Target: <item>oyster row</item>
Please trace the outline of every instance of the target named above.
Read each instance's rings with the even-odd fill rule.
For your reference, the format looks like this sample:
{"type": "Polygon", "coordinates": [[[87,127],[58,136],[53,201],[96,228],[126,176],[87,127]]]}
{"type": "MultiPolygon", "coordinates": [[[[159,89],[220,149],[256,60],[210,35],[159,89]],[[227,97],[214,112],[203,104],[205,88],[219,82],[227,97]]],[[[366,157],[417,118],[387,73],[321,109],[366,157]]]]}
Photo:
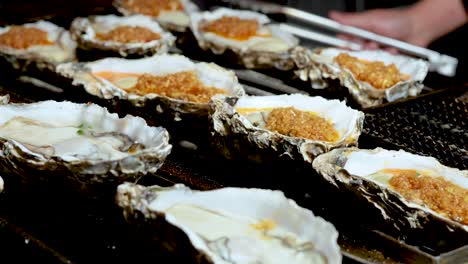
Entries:
{"type": "Polygon", "coordinates": [[[212,133],[210,134],[215,145],[226,157],[231,158],[237,155],[248,157],[254,160],[260,161],[264,158],[278,159],[282,158],[304,160],[310,162],[317,156],[334,148],[348,146],[355,146],[362,129],[364,117],[363,113],[346,106],[343,102],[336,100],[327,100],[321,97],[313,97],[297,94],[292,95],[262,96],[252,96],[242,97],[237,100],[218,96],[213,98],[210,116],[212,133]],[[277,123],[270,127],[268,123],[270,116],[274,118],[272,122],[277,123]]]}
{"type": "Polygon", "coordinates": [[[286,198],[282,192],[269,190],[234,188],[225,188],[209,191],[193,191],[182,185],[165,188],[157,186],[146,187],[128,183],[118,186],[117,197],[117,204],[123,208],[125,218],[130,222],[153,227],[153,232],[157,232],[159,238],[165,240],[166,244],[170,244],[170,250],[175,250],[187,244],[198,252],[192,259],[199,263],[331,263],[341,263],[341,256],[337,242],[338,233],[332,225],[321,218],[313,215],[311,211],[301,208],[293,201],[286,198]]]}
{"type": "Polygon", "coordinates": [[[0,57],[2,60],[2,64],[6,64],[17,70],[26,71],[32,65],[41,70],[54,70],[57,64],[75,60],[75,55],[76,43],[72,40],[68,31],[49,22],[41,20],[33,23],[29,23],[19,26],[12,26],[0,27],[0,57]]]}
{"type": "Polygon", "coordinates": [[[198,10],[198,8],[191,0],[180,0],[158,1],[136,0],[116,0],[112,3],[123,15],[127,16],[135,14],[141,14],[155,18],[164,28],[174,31],[183,32],[187,29],[190,22],[189,14],[198,10]]]}
{"type": "Polygon", "coordinates": [[[303,53],[295,56],[297,62],[300,66],[296,73],[302,80],[309,80],[314,88],[324,88],[328,85],[327,80],[334,79],[338,79],[341,85],[347,88],[355,100],[364,108],[375,106],[383,103],[384,101],[391,102],[411,96],[415,96],[419,94],[423,87],[422,83],[428,72],[428,62],[419,59],[415,59],[401,55],[396,55],[381,51],[352,51],[333,48],[325,48],[306,52],[306,57],[303,53]]]}
{"type": "Polygon", "coordinates": [[[392,151],[379,148],[372,150],[362,150],[354,148],[347,149],[337,149],[316,158],[313,162],[313,167],[330,183],[340,189],[355,193],[387,222],[397,230],[401,240],[411,236],[413,230],[424,230],[416,236],[424,243],[432,243],[430,247],[444,246],[444,243],[465,245],[468,241],[468,172],[444,166],[434,158],[421,156],[403,151],[392,151]]]}
{"type": "MultiPolygon", "coordinates": [[[[109,58],[87,63],[73,63],[63,64],[58,67],[58,73],[68,79],[74,86],[78,86],[87,94],[104,103],[114,111],[123,114],[129,113],[143,117],[152,125],[163,125],[169,129],[173,137],[179,135],[185,140],[191,140],[192,132],[187,131],[187,126],[196,131],[207,131],[208,104],[213,94],[223,94],[229,97],[239,97],[245,94],[243,88],[238,82],[236,75],[231,71],[226,70],[212,63],[196,63],[181,55],[154,55],[156,56],[141,59],[129,60],[114,58],[109,58]]],[[[70,87],[73,91],[77,87],[70,87]]]]}
{"type": "Polygon", "coordinates": [[[191,29],[201,48],[205,50],[209,49],[216,54],[221,54],[228,50],[232,50],[247,68],[275,67],[282,70],[290,70],[295,66],[291,56],[291,51],[298,45],[299,41],[296,37],[280,29],[278,25],[272,24],[269,18],[262,14],[250,11],[227,9],[229,8],[219,8],[213,11],[197,12],[191,14],[191,29]]]}
{"type": "Polygon", "coordinates": [[[144,120],[138,117],[128,116],[120,118],[115,114],[110,114],[105,108],[92,104],[77,104],[66,102],[45,101],[31,104],[6,104],[0,105],[0,171],[4,177],[18,178],[25,177],[26,182],[42,181],[49,182],[59,181],[67,179],[80,188],[86,188],[93,185],[120,183],[126,180],[134,180],[148,173],[154,173],[161,165],[171,150],[168,133],[164,128],[156,127],[149,127],[144,120]],[[55,175],[60,175],[60,179],[55,175]]]}
{"type": "Polygon", "coordinates": [[[77,18],[73,20],[70,30],[73,38],[77,41],[80,48],[96,53],[100,51],[110,51],[124,57],[134,55],[152,55],[158,53],[166,53],[175,41],[175,37],[170,33],[163,30],[157,22],[146,16],[136,15],[125,17],[120,17],[113,15],[107,15],[105,16],[94,16],[87,18],[77,18]]]}

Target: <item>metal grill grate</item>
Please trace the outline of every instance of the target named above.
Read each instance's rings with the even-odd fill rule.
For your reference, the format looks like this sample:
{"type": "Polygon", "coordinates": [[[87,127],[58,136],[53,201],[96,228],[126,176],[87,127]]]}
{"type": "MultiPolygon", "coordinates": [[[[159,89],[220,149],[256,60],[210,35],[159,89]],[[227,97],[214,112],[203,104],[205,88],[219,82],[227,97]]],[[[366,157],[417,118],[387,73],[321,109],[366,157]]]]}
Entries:
{"type": "Polygon", "coordinates": [[[445,165],[462,169],[468,169],[468,102],[464,98],[468,93],[465,88],[464,95],[460,96],[459,91],[441,93],[440,92],[414,100],[399,104],[390,105],[386,107],[370,110],[366,115],[364,133],[370,136],[375,137],[402,149],[423,155],[432,156],[438,159],[445,165]]]}

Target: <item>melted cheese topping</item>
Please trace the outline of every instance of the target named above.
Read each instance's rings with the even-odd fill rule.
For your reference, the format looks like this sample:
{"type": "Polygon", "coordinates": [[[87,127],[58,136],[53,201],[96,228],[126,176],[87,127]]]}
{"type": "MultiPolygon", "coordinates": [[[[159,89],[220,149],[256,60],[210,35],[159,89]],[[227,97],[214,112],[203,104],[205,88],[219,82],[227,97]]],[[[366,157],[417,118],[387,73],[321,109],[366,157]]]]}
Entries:
{"type": "Polygon", "coordinates": [[[412,202],[419,204],[423,204],[427,206],[431,209],[446,216],[451,219],[466,225],[468,224],[468,190],[461,187],[439,176],[433,176],[425,175],[425,172],[413,170],[395,169],[383,169],[376,174],[390,175],[388,182],[393,189],[412,202]]]}
{"type": "Polygon", "coordinates": [[[162,11],[183,11],[184,7],[179,0],[124,0],[122,4],[124,8],[134,13],[137,13],[155,17],[159,16],[162,11]]]}
{"type": "Polygon", "coordinates": [[[183,203],[173,205],[165,211],[170,215],[178,225],[181,225],[200,236],[206,243],[211,253],[218,256],[219,263],[261,263],[268,264],[301,263],[326,263],[326,259],[319,252],[315,251],[315,247],[309,242],[302,240],[292,233],[285,230],[269,219],[258,221],[240,216],[226,215],[220,212],[216,212],[212,210],[194,205],[183,203]]]}
{"type": "Polygon", "coordinates": [[[144,43],[149,42],[154,40],[158,40],[162,37],[160,35],[144,27],[136,26],[119,26],[106,33],[97,33],[95,38],[105,41],[110,41],[124,43],[134,43],[139,42],[139,43],[143,42],[144,43]]]}
{"type": "Polygon", "coordinates": [[[33,46],[44,45],[53,45],[54,43],[49,40],[47,32],[37,28],[32,27],[16,26],[12,26],[8,31],[0,35],[0,46],[6,46],[17,49],[27,49],[33,46]]]}
{"type": "Polygon", "coordinates": [[[256,36],[267,37],[271,35],[259,34],[258,33],[260,26],[257,20],[253,19],[242,19],[238,17],[229,16],[225,16],[219,19],[207,22],[201,26],[202,31],[209,32],[219,35],[226,38],[233,39],[241,41],[246,40],[252,37],[256,36]]]}
{"type": "Polygon", "coordinates": [[[118,73],[106,72],[100,72],[93,74],[101,78],[104,78],[130,93],[141,95],[151,94],[151,93],[191,102],[200,103],[207,103],[210,101],[211,97],[217,94],[227,94],[224,90],[217,88],[205,86],[194,72],[188,71],[184,71],[162,76],[158,76],[147,74],[118,73]]]}
{"type": "Polygon", "coordinates": [[[345,53],[340,53],[334,60],[341,66],[351,71],[357,80],[367,82],[377,89],[385,89],[389,88],[402,81],[408,80],[410,76],[400,73],[397,67],[393,63],[387,66],[381,61],[370,61],[362,59],[357,58],[345,53]]]}

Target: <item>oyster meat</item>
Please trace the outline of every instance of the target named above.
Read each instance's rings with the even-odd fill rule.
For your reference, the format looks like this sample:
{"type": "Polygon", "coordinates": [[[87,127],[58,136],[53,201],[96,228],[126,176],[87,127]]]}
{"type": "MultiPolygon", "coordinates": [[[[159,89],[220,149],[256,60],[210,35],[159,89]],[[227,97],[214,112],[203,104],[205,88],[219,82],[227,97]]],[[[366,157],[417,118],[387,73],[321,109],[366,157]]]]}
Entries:
{"type": "Polygon", "coordinates": [[[134,15],[126,17],[121,17],[113,15],[108,15],[104,16],[94,16],[87,18],[76,18],[72,23],[70,30],[72,36],[78,43],[80,47],[85,50],[100,51],[108,51],[116,53],[124,57],[132,55],[152,55],[158,53],[166,53],[171,45],[173,45],[175,38],[172,34],[161,29],[158,23],[149,17],[141,15],[134,15]]]}
{"type": "Polygon", "coordinates": [[[189,15],[192,12],[198,11],[198,7],[190,0],[115,0],[114,5],[118,10],[120,12],[126,16],[137,14],[141,14],[153,17],[165,28],[172,31],[183,32],[189,27],[190,20],[189,15]]]}
{"type": "MultiPolygon", "coordinates": [[[[468,172],[444,166],[434,158],[421,156],[403,151],[392,151],[379,148],[372,150],[362,150],[354,148],[349,149],[337,149],[318,157],[313,163],[313,167],[328,181],[339,188],[348,189],[362,196],[366,202],[371,204],[373,209],[378,209],[383,218],[394,226],[403,237],[409,234],[411,229],[422,229],[426,235],[437,234],[435,244],[440,244],[445,236],[453,236],[447,240],[451,244],[460,242],[468,243],[468,196],[468,172]],[[454,236],[458,236],[457,241],[450,241],[454,236]]],[[[427,240],[434,240],[433,236],[427,240]]]]}
{"type": "Polygon", "coordinates": [[[28,177],[30,181],[41,180],[52,182],[60,175],[83,187],[88,183],[119,182],[126,180],[134,180],[150,172],[154,173],[162,164],[171,149],[168,133],[164,128],[156,127],[149,127],[143,119],[131,116],[120,118],[115,114],[110,114],[105,108],[92,104],[77,104],[66,102],[45,101],[31,104],[10,104],[0,105],[0,171],[3,176],[18,177],[28,177]]]}
{"type": "Polygon", "coordinates": [[[40,69],[47,69],[54,70],[57,64],[75,60],[75,55],[76,43],[72,40],[68,31],[49,22],[41,20],[37,22],[19,25],[0,27],[0,58],[16,70],[25,70],[31,63],[40,69]]]}
{"type": "Polygon", "coordinates": [[[310,59],[310,66],[296,72],[303,80],[310,79],[314,88],[323,88],[324,79],[338,79],[342,86],[346,87],[355,100],[365,108],[375,106],[383,103],[384,101],[391,102],[411,96],[415,96],[419,94],[423,87],[422,83],[428,72],[428,62],[418,59],[414,59],[407,56],[391,54],[383,51],[351,51],[333,48],[323,48],[309,53],[310,59]]]}
{"type": "Polygon", "coordinates": [[[231,50],[237,55],[239,60],[248,68],[256,68],[275,67],[282,70],[291,70],[295,65],[291,56],[292,50],[298,45],[299,40],[291,34],[280,29],[278,25],[272,24],[268,17],[262,14],[250,11],[228,9],[226,8],[219,8],[214,11],[196,12],[191,14],[191,29],[199,45],[203,49],[209,49],[216,54],[222,54],[227,50],[231,50]]]}
{"type": "Polygon", "coordinates": [[[285,156],[294,159],[302,159],[310,163],[318,155],[334,148],[346,146],[355,146],[362,129],[364,117],[362,112],[347,107],[344,103],[337,100],[327,100],[321,97],[313,97],[297,94],[291,95],[259,96],[245,96],[236,101],[218,95],[212,100],[213,109],[211,114],[212,128],[212,135],[218,140],[214,141],[220,151],[229,157],[233,151],[239,151],[241,156],[252,157],[258,161],[271,156],[275,159],[285,156]]]}
{"type": "Polygon", "coordinates": [[[141,59],[129,60],[114,58],[109,58],[89,63],[73,63],[63,64],[58,67],[58,72],[68,78],[72,79],[74,85],[82,86],[90,94],[98,98],[113,101],[113,106],[117,112],[124,114],[129,113],[144,117],[149,123],[157,120],[164,121],[165,126],[181,121],[188,126],[203,126],[207,130],[208,103],[213,95],[219,93],[229,96],[238,97],[245,94],[234,73],[224,69],[212,63],[195,63],[182,55],[154,55],[156,56],[141,59]]]}
{"type": "Polygon", "coordinates": [[[198,262],[219,264],[226,263],[341,263],[341,256],[337,241],[338,234],[333,225],[318,217],[314,216],[312,212],[300,207],[293,201],[286,198],[282,192],[257,189],[225,188],[209,191],[193,191],[182,185],[177,185],[167,188],[156,186],[145,187],[128,183],[124,183],[118,187],[117,196],[117,204],[124,209],[124,215],[129,222],[138,221],[137,216],[142,213],[148,225],[162,229],[157,231],[159,236],[169,233],[168,229],[175,229],[179,231],[181,237],[171,237],[174,241],[176,248],[188,240],[192,248],[199,252],[198,262]]]}

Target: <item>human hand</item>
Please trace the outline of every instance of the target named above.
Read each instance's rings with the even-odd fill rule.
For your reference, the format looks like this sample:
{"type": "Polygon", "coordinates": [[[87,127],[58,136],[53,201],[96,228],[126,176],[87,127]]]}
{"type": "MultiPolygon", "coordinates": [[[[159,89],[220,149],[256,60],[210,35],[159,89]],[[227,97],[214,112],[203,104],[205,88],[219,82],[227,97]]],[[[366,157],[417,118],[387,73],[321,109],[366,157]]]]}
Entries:
{"type": "MultiPolygon", "coordinates": [[[[393,38],[419,46],[426,47],[434,40],[454,30],[467,22],[467,15],[461,0],[422,0],[411,6],[402,8],[384,9],[378,9],[355,13],[346,13],[334,11],[329,13],[330,18],[340,23],[361,28],[382,35],[393,38]]],[[[382,48],[376,43],[349,36],[340,36],[362,44],[364,48],[371,49],[382,48]]],[[[395,48],[389,51],[396,52],[395,48]]]]}
{"type": "MultiPolygon", "coordinates": [[[[429,39],[419,32],[415,26],[410,15],[410,11],[406,8],[396,8],[394,9],[376,9],[368,11],[356,13],[349,13],[333,11],[329,12],[329,17],[339,23],[360,28],[385,36],[413,44],[418,46],[425,47],[430,43],[429,39]]],[[[339,35],[340,38],[346,39],[361,44],[364,49],[377,49],[382,48],[375,42],[365,40],[357,37],[346,35],[339,35]]],[[[396,53],[396,49],[392,48],[386,48],[388,52],[396,53]]]]}

